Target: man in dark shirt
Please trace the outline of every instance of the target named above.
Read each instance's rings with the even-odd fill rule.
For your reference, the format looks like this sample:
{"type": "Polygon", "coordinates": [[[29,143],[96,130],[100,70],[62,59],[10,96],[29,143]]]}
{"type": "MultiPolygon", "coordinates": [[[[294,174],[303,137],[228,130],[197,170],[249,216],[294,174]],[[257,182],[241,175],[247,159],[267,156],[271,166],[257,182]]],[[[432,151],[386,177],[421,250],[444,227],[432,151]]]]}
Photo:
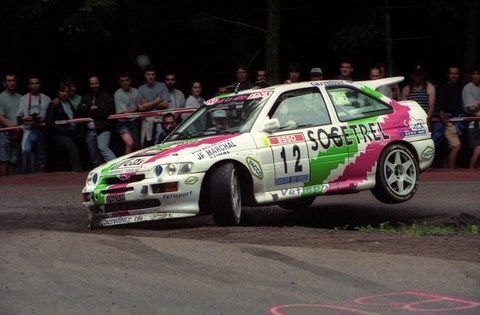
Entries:
{"type": "Polygon", "coordinates": [[[461,143],[459,139],[460,129],[460,122],[453,123],[449,121],[450,118],[463,116],[464,114],[462,103],[462,88],[459,83],[460,73],[459,67],[453,65],[448,68],[448,81],[442,85],[438,87],[435,110],[438,114],[439,122],[434,125],[432,135],[433,139],[436,144],[442,141],[444,136],[448,143],[450,151],[448,157],[448,168],[455,168],[457,156],[461,148],[461,143]]]}

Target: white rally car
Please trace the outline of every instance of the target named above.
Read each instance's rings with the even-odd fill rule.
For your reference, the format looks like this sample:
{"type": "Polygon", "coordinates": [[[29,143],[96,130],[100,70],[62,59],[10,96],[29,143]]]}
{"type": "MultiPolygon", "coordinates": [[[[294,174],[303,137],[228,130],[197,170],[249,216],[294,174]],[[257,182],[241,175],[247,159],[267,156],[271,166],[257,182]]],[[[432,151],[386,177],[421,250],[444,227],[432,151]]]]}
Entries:
{"type": "Polygon", "coordinates": [[[209,100],[186,120],[162,143],[113,160],[89,172],[83,192],[83,204],[88,207],[91,227],[106,226],[162,219],[189,217],[210,212],[216,224],[224,226],[241,224],[243,205],[254,206],[277,204],[285,208],[297,209],[307,207],[320,195],[351,193],[370,189],[377,199],[386,203],[397,203],[406,201],[413,197],[417,189],[419,173],[429,167],[433,160],[434,148],[424,111],[415,101],[398,102],[388,98],[375,90],[378,86],[400,82],[403,78],[398,77],[372,81],[354,82],[337,80],[306,82],[244,91],[220,96],[209,100]]]}

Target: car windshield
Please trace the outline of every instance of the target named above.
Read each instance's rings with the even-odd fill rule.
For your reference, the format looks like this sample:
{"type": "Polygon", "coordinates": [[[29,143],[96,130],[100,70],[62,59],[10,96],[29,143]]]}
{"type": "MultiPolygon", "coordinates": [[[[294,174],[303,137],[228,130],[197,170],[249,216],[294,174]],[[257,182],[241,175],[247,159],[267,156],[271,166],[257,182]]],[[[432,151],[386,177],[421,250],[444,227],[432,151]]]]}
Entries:
{"type": "Polygon", "coordinates": [[[268,99],[272,92],[259,91],[244,94],[221,96],[217,98],[212,98],[185,120],[164,142],[221,134],[240,133],[249,132],[259,113],[268,99]]]}

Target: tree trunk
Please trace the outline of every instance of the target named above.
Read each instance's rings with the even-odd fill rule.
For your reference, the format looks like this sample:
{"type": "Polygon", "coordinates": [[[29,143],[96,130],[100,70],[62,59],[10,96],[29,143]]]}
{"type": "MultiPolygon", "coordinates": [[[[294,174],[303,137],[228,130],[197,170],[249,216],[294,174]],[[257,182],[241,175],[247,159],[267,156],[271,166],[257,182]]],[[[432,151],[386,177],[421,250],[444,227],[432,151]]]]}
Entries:
{"type": "Polygon", "coordinates": [[[464,78],[465,82],[469,82],[469,76],[471,69],[473,65],[476,60],[478,48],[479,26],[478,20],[480,15],[480,5],[478,0],[467,0],[468,19],[466,33],[466,41],[464,59],[464,66],[463,64],[465,74],[464,78]]]}
{"type": "Polygon", "coordinates": [[[279,53],[280,19],[280,0],[267,0],[267,12],[266,43],[266,68],[268,76],[268,80],[272,83],[276,84],[280,81],[279,72],[279,53]]]}

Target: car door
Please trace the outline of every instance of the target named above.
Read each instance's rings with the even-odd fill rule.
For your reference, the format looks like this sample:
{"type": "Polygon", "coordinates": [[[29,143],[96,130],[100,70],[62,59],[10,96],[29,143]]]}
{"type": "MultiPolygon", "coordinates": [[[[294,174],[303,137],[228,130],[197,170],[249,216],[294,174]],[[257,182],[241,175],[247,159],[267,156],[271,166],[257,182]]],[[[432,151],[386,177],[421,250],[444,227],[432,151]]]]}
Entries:
{"type": "Polygon", "coordinates": [[[348,152],[348,156],[350,167],[345,169],[344,178],[353,181],[360,182],[365,180],[369,174],[374,174],[375,170],[375,164],[383,147],[383,142],[388,140],[389,137],[382,128],[383,116],[392,112],[393,110],[389,105],[366,94],[352,86],[328,86],[326,90],[340,123],[338,126],[342,133],[348,152]]]}
{"type": "Polygon", "coordinates": [[[312,87],[285,92],[278,97],[275,104],[269,114],[270,118],[278,118],[281,128],[268,136],[274,172],[271,180],[265,183],[265,191],[280,191],[280,197],[285,197],[281,193],[287,193],[291,195],[303,195],[303,187],[318,181],[318,174],[312,173],[312,160],[316,168],[324,159],[323,155],[318,160],[318,153],[319,149],[317,140],[313,140],[308,136],[323,125],[329,125],[331,121],[320,91],[316,88],[312,87]]]}

